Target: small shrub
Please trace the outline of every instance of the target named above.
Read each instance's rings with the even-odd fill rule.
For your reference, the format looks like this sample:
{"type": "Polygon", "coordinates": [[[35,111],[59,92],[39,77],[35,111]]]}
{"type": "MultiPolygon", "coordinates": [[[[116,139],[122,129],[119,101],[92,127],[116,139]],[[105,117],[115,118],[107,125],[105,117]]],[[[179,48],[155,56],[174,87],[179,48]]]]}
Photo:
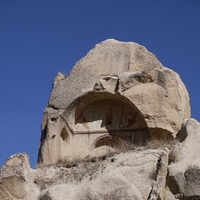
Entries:
{"type": "Polygon", "coordinates": [[[150,140],[146,143],[146,147],[152,149],[156,149],[160,148],[164,146],[168,146],[167,145],[166,141],[165,141],[161,139],[155,139],[157,138],[150,140]]]}
{"type": "Polygon", "coordinates": [[[147,141],[146,145],[144,145],[148,148],[153,149],[163,148],[167,147],[171,150],[173,147],[177,142],[177,140],[175,139],[168,139],[170,140],[163,138],[159,138],[161,139],[155,138],[152,139],[147,141]]]}
{"type": "Polygon", "coordinates": [[[125,140],[124,141],[117,145],[114,145],[113,148],[113,150],[114,148],[116,153],[124,152],[136,149],[136,148],[139,146],[135,144],[125,140]]]}

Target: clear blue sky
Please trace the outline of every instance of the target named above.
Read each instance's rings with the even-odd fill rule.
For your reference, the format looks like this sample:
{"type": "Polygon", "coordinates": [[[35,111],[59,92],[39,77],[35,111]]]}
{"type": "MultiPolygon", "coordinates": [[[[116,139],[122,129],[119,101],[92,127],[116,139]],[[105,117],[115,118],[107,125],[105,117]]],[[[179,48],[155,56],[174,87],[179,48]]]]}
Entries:
{"type": "Polygon", "coordinates": [[[16,153],[27,152],[30,158],[31,167],[35,167],[40,137],[40,127],[43,111],[48,101],[51,89],[51,83],[57,72],[69,73],[74,63],[84,56],[94,45],[108,38],[113,38],[122,41],[133,41],[145,46],[150,51],[154,53],[164,66],[168,67],[179,73],[190,94],[192,111],[192,117],[200,121],[200,114],[199,110],[200,98],[199,89],[200,81],[200,1],[198,0],[129,0],[0,0],[0,87],[1,95],[0,102],[1,106],[0,125],[0,167],[10,155],[16,153]]]}

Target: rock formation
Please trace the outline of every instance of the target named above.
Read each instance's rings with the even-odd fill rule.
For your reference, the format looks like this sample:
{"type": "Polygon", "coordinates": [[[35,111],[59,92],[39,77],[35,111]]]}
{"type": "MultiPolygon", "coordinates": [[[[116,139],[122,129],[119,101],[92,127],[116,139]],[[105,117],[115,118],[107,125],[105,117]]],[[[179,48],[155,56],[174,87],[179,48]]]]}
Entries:
{"type": "Polygon", "coordinates": [[[127,140],[136,143],[144,143],[146,139],[158,137],[162,137],[166,138],[175,137],[181,126],[184,119],[190,117],[190,109],[188,93],[178,74],[171,70],[162,66],[161,64],[153,54],[147,51],[144,47],[132,42],[121,42],[111,39],[99,44],[92,50],[73,67],[70,75],[66,77],[59,72],[53,83],[53,87],[48,104],[44,112],[42,127],[42,134],[38,162],[47,165],[56,163],[60,160],[73,160],[77,158],[82,158],[92,154],[107,142],[111,146],[118,141],[118,143],[127,140]]]}
{"type": "Polygon", "coordinates": [[[40,192],[38,187],[35,187],[35,185],[33,181],[34,179],[34,170],[31,169],[29,163],[29,159],[27,155],[28,154],[18,154],[10,157],[4,164],[1,169],[0,174],[0,199],[5,200],[32,199],[37,199],[38,196],[40,192]]]}
{"type": "Polygon", "coordinates": [[[38,154],[38,165],[36,169],[30,169],[27,154],[17,154],[12,156],[5,162],[0,171],[0,199],[9,200],[104,200],[112,199],[121,200],[149,200],[200,199],[200,169],[198,156],[200,135],[200,125],[195,119],[190,119],[190,107],[188,93],[178,74],[162,65],[155,56],[142,46],[132,42],[121,42],[110,39],[97,45],[83,58],[75,64],[68,77],[59,72],[53,82],[50,98],[43,115],[40,146],[38,154]]]}
{"type": "Polygon", "coordinates": [[[171,190],[178,197],[184,197],[184,199],[200,199],[200,160],[199,156],[200,148],[199,144],[200,140],[200,125],[196,120],[192,119],[186,119],[183,124],[180,132],[178,135],[178,139],[180,140],[181,144],[176,146],[177,147],[173,150],[176,157],[176,162],[170,165],[169,168],[169,172],[168,183],[171,190]]]}

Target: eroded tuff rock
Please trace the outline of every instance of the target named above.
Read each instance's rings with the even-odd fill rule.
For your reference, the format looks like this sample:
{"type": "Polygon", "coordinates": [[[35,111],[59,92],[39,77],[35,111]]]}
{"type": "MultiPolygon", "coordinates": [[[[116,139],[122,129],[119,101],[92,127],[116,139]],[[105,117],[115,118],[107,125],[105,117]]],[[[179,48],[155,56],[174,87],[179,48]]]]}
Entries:
{"type": "Polygon", "coordinates": [[[34,170],[31,169],[29,163],[29,159],[27,155],[27,154],[22,153],[24,154],[17,154],[12,156],[5,162],[0,171],[0,199],[5,200],[32,200],[36,200],[40,192],[33,182],[34,178],[34,170]]]}
{"type": "Polygon", "coordinates": [[[44,112],[42,124],[42,133],[39,153],[38,162],[46,165],[56,163],[60,160],[72,160],[78,158],[82,158],[100,151],[97,149],[104,145],[111,147],[116,143],[119,145],[125,141],[130,141],[133,143],[145,143],[145,141],[154,138],[170,138],[175,137],[180,128],[184,119],[190,117],[190,109],[188,93],[178,74],[170,69],[163,67],[156,57],[144,47],[132,42],[120,42],[113,39],[110,39],[96,45],[88,54],[75,64],[69,76],[65,77],[60,73],[56,76],[48,104],[44,112]]]}
{"type": "Polygon", "coordinates": [[[7,200],[110,200],[171,200],[180,199],[187,200],[200,199],[200,174],[199,157],[200,125],[195,119],[184,120],[190,117],[190,110],[188,93],[178,74],[171,70],[162,66],[155,56],[143,47],[133,42],[126,43],[113,40],[107,40],[99,44],[75,65],[68,77],[59,72],[53,82],[51,95],[43,116],[41,140],[38,157],[38,165],[36,169],[31,169],[26,154],[17,154],[12,156],[5,162],[0,171],[0,199],[7,200]],[[172,143],[174,137],[178,137],[178,142],[172,143]]]}
{"type": "Polygon", "coordinates": [[[200,123],[193,119],[188,119],[184,121],[181,131],[179,132],[178,137],[181,142],[174,150],[174,154],[176,157],[176,162],[169,166],[169,174],[168,183],[172,193],[181,199],[188,200],[196,199],[200,199],[200,159],[199,155],[200,149],[200,123]]]}
{"type": "Polygon", "coordinates": [[[200,199],[199,187],[200,183],[199,149],[200,125],[195,119],[189,119],[184,122],[178,136],[180,142],[170,144],[166,141],[152,141],[151,146],[135,147],[131,145],[131,150],[126,149],[118,150],[118,153],[96,157],[88,157],[83,160],[69,162],[65,161],[49,166],[39,166],[34,170],[30,168],[28,161],[28,156],[25,154],[17,154],[10,157],[3,165],[0,172],[0,199],[7,200],[74,200],[78,199],[85,200],[101,200],[114,199],[119,200],[123,199],[130,200],[173,200],[177,199],[188,200],[200,199]],[[157,148],[153,142],[157,142],[157,148]],[[150,148],[153,143],[154,149],[150,148]]]}
{"type": "Polygon", "coordinates": [[[86,200],[90,199],[94,200],[121,199],[134,200],[150,199],[148,200],[160,199],[164,199],[165,194],[166,180],[167,175],[169,150],[167,148],[151,149],[140,147],[133,150],[122,153],[96,158],[88,158],[87,160],[70,163],[62,163],[45,167],[40,167],[34,170],[31,169],[27,162],[28,158],[26,154],[17,154],[8,159],[1,169],[0,196],[2,199],[9,200],[44,200],[48,199],[53,200],[86,200]]]}
{"type": "Polygon", "coordinates": [[[104,200],[111,199],[125,199],[130,200],[134,199],[136,200],[149,199],[153,200],[158,198],[163,199],[164,195],[165,187],[165,182],[167,173],[168,159],[168,150],[165,151],[160,149],[161,150],[147,150],[135,152],[129,152],[113,156],[107,159],[101,163],[97,171],[93,174],[89,174],[89,173],[92,168],[87,168],[88,172],[85,174],[86,176],[79,180],[74,184],[66,178],[66,183],[59,184],[53,185],[42,191],[39,198],[41,200],[48,197],[48,198],[57,200],[61,199],[66,200],[70,200],[83,199],[81,200],[92,199],[104,200]]]}

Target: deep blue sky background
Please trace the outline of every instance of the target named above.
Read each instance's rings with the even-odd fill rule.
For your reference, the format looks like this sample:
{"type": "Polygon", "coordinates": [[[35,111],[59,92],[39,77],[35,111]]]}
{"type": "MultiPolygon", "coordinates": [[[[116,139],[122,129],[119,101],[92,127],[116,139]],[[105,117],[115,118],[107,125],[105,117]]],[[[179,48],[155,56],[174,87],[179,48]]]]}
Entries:
{"type": "Polygon", "coordinates": [[[192,117],[200,121],[200,114],[199,110],[200,98],[199,89],[200,81],[200,0],[130,0],[0,0],[0,88],[1,94],[0,103],[1,107],[0,124],[0,167],[11,154],[23,152],[27,152],[30,157],[30,163],[33,168],[36,164],[37,154],[40,137],[40,127],[43,111],[48,101],[51,89],[51,83],[57,72],[69,73],[73,65],[89,51],[96,44],[108,38],[113,38],[122,41],[134,41],[144,46],[150,51],[154,53],[164,66],[168,67],[179,73],[190,94],[192,113],[192,117]]]}

